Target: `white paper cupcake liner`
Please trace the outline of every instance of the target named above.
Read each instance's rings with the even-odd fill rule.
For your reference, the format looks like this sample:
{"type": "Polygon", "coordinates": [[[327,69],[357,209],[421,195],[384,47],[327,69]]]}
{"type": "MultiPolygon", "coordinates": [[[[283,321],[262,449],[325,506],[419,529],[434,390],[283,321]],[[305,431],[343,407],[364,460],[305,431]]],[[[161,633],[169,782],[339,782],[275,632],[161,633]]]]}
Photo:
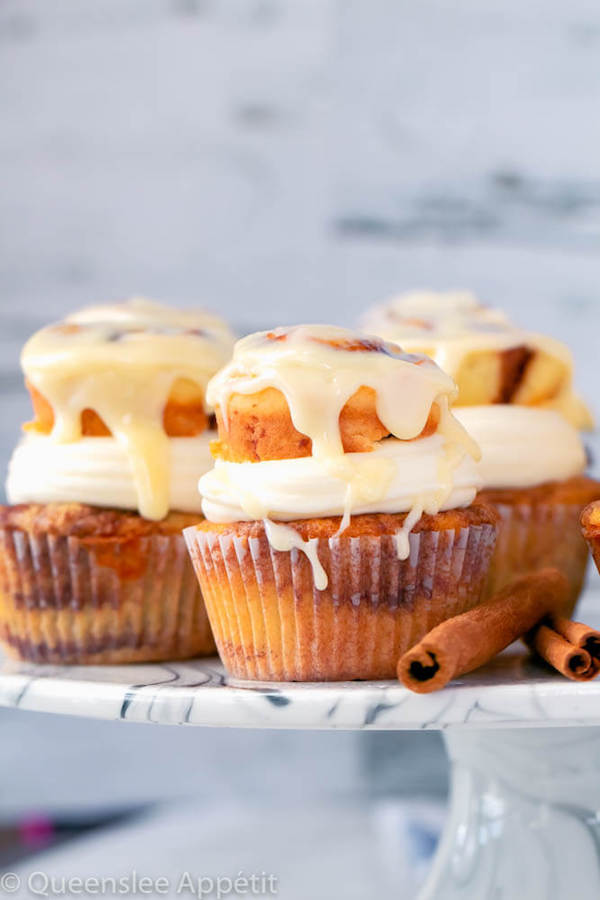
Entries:
{"type": "Polygon", "coordinates": [[[181,658],[214,653],[214,644],[204,603],[181,535],[153,535],[115,541],[38,533],[32,534],[20,529],[0,529],[0,641],[9,655],[29,661],[49,663],[120,663],[181,658]]]}
{"type": "Polygon", "coordinates": [[[566,614],[572,613],[582,589],[588,560],[588,551],[580,530],[581,504],[569,504],[557,502],[505,504],[497,502],[493,504],[501,519],[486,590],[487,597],[495,593],[518,576],[546,567],[555,567],[564,574],[570,584],[569,603],[566,614]]]}
{"type": "Polygon", "coordinates": [[[482,595],[495,539],[495,524],[470,525],[457,530],[423,531],[409,535],[410,557],[399,561],[393,535],[317,538],[318,556],[328,576],[328,587],[322,591],[316,590],[311,565],[302,550],[283,552],[272,549],[261,525],[256,536],[237,535],[234,528],[210,531],[207,527],[186,529],[184,533],[202,589],[220,656],[232,676],[249,679],[308,681],[393,678],[399,657],[439,622],[474,607],[482,595]]]}

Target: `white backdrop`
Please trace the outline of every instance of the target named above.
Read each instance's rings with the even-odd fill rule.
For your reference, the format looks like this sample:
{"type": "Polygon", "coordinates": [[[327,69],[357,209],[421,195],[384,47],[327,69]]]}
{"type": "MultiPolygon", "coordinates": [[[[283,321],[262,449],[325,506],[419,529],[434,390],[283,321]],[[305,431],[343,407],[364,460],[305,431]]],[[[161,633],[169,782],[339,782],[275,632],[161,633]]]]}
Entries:
{"type": "MultiPolygon", "coordinates": [[[[466,287],[507,308],[520,322],[566,339],[575,350],[580,386],[597,411],[600,336],[600,6],[593,0],[338,0],[4,0],[0,10],[0,462],[3,471],[28,406],[17,369],[18,347],[35,326],[85,303],[140,293],[185,304],[201,302],[227,315],[239,330],[301,320],[353,322],[365,304],[392,291],[414,287],[466,287]]],[[[123,766],[113,797],[126,801],[191,784],[236,784],[237,747],[247,746],[248,769],[266,789],[273,754],[281,753],[292,769],[323,753],[315,784],[357,789],[386,768],[377,747],[397,749],[395,736],[374,736],[291,739],[229,735],[169,737],[89,723],[62,724],[53,718],[11,720],[12,741],[4,741],[5,771],[21,760],[6,805],[32,804],[31,779],[45,771],[39,759],[59,760],[39,788],[44,802],[97,803],[109,795],[110,774],[89,779],[90,766],[107,771],[93,750],[108,741],[113,768],[123,766]],[[181,764],[176,772],[156,762],[168,758],[168,747],[181,764]]]]}

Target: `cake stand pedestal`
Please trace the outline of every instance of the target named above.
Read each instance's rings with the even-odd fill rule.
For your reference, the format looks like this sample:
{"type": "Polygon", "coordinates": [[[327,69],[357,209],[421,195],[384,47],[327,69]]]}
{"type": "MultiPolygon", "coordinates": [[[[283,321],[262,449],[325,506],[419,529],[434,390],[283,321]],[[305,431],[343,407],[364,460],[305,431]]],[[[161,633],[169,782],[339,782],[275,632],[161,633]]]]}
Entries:
{"type": "MultiPolygon", "coordinates": [[[[360,682],[317,684],[248,684],[229,680],[217,660],[199,660],[181,663],[114,667],[61,667],[29,665],[7,661],[0,665],[0,706],[89,717],[165,724],[300,729],[443,730],[452,767],[451,801],[446,827],[421,900],[444,898],[511,900],[567,900],[575,896],[600,897],[600,681],[574,684],[532,661],[517,644],[486,667],[431,695],[415,695],[394,682],[360,682]]],[[[588,597],[580,618],[594,625],[600,624],[600,597],[588,597]]]]}
{"type": "Polygon", "coordinates": [[[600,727],[447,731],[446,743],[452,767],[451,800],[447,823],[428,879],[419,900],[439,898],[526,898],[530,900],[565,900],[580,895],[600,898],[600,727]]]}

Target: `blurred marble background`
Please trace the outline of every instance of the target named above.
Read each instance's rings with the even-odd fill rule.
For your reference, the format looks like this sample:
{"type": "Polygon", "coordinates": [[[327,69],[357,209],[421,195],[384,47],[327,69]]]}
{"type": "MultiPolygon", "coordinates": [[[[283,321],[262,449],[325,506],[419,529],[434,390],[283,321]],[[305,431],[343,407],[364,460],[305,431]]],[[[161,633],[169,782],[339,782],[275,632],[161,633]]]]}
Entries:
{"type": "MultiPolygon", "coordinates": [[[[49,0],[3,0],[0,9],[0,466],[3,470],[28,407],[18,370],[19,347],[34,328],[82,304],[140,293],[187,305],[200,302],[227,315],[239,331],[300,320],[353,322],[367,304],[397,290],[415,287],[467,287],[525,324],[569,341],[575,353],[579,387],[600,416],[596,377],[600,340],[600,7],[591,0],[529,0],[421,0],[49,0]]],[[[444,796],[446,777],[438,739],[427,735],[277,734],[164,730],[2,712],[1,767],[12,774],[0,786],[0,819],[37,807],[71,815],[193,795],[205,802],[296,803],[368,804],[393,795],[444,796]]]]}

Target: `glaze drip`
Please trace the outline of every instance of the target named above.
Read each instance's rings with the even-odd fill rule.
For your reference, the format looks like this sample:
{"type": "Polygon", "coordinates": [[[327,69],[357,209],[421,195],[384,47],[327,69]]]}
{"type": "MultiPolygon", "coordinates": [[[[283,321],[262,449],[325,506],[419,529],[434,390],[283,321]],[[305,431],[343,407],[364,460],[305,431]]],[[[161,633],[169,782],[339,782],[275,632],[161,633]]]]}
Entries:
{"type": "Polygon", "coordinates": [[[203,392],[211,376],[229,358],[232,340],[225,325],[201,311],[171,310],[154,303],[137,299],[128,303],[104,307],[93,307],[74,314],[64,321],[42,329],[27,341],[20,360],[28,381],[52,407],[54,418],[51,439],[58,443],[69,443],[82,439],[82,412],[89,409],[97,413],[126,454],[132,471],[139,511],[147,519],[162,519],[169,510],[169,441],[163,426],[163,414],[173,385],[179,379],[190,380],[203,392]]]}
{"type": "Polygon", "coordinates": [[[550,396],[541,401],[534,396],[523,397],[518,390],[509,402],[546,407],[558,411],[575,426],[587,428],[592,426],[591,414],[573,388],[573,359],[568,347],[552,337],[522,329],[512,323],[502,311],[482,305],[473,294],[466,292],[434,292],[418,291],[397,296],[367,312],[363,319],[363,327],[386,339],[400,342],[406,350],[426,353],[447,373],[457,380],[463,366],[474,354],[486,351],[495,351],[502,354],[521,348],[528,348],[558,367],[558,374],[550,396]]]}
{"type": "Polygon", "coordinates": [[[452,440],[459,439],[474,455],[478,452],[467,434],[447,413],[449,402],[456,396],[454,381],[425,355],[406,353],[395,344],[371,337],[365,338],[346,329],[319,325],[297,327],[250,335],[237,343],[232,361],[213,378],[207,390],[207,400],[214,407],[219,407],[226,425],[228,400],[234,394],[254,394],[268,387],[276,388],[285,396],[295,428],[312,440],[312,456],[320,458],[339,458],[343,453],[339,422],[343,407],[361,387],[369,387],[376,393],[376,413],[391,435],[402,440],[412,440],[422,433],[435,403],[440,406],[442,417],[438,426],[440,432],[453,431],[452,440]]]}

